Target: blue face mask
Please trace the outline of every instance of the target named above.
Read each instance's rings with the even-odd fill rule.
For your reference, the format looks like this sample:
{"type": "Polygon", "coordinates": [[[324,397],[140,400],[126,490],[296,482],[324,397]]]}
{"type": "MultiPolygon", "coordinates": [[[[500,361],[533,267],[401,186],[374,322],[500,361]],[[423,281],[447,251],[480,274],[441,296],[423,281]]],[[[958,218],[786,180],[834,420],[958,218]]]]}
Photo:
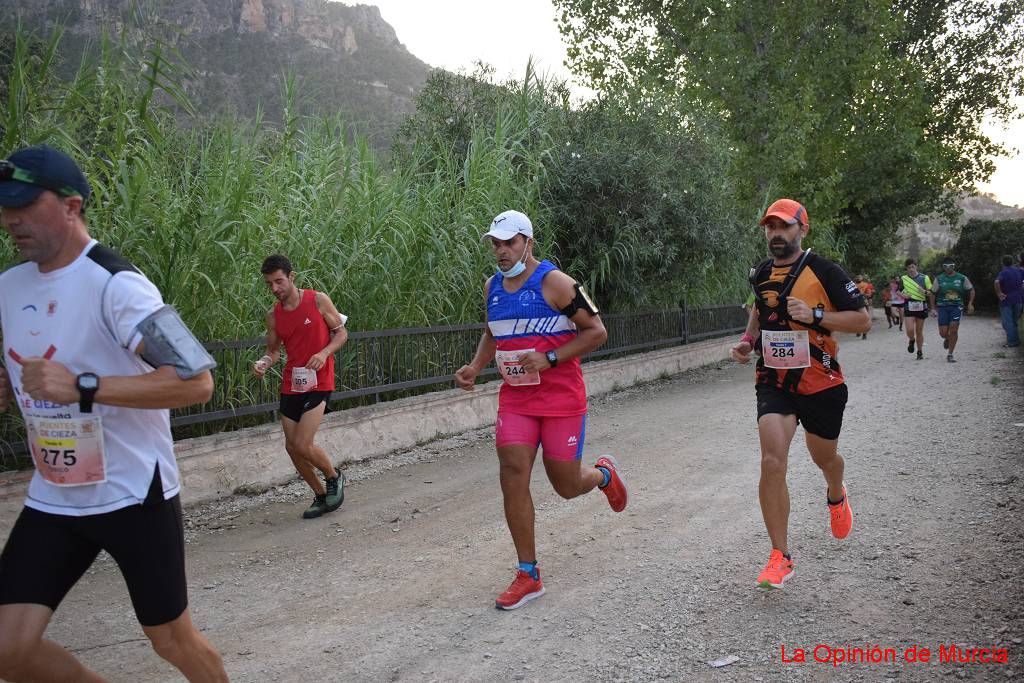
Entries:
{"type": "Polygon", "coordinates": [[[496,267],[497,272],[500,273],[503,277],[512,278],[517,276],[524,272],[526,268],[526,257],[529,246],[529,240],[527,240],[523,253],[513,266],[506,271],[501,270],[500,267],[496,267]]]}

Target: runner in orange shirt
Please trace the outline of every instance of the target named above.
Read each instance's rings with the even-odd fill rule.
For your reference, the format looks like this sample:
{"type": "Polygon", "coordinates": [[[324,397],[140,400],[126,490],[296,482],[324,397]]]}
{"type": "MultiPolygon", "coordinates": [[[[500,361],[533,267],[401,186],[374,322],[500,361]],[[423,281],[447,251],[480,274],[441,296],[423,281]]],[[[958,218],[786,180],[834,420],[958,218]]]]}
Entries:
{"type": "Polygon", "coordinates": [[[743,336],[730,352],[736,361],[747,364],[753,351],[760,351],[756,375],[757,416],[761,448],[760,507],[772,546],[768,563],[755,582],[763,588],[781,588],[795,568],[788,546],[789,493],[786,479],[789,451],[798,423],[803,424],[808,451],[827,482],[826,498],[834,537],[844,539],[852,530],[852,514],[843,477],[846,463],[836,450],[848,393],[837,357],[836,332],[864,333],[872,324],[861,292],[838,265],[800,247],[810,227],[805,207],[790,199],[781,199],[772,204],[761,220],[772,257],[751,270],[751,282],[757,301],[743,336]]]}
{"type": "Polygon", "coordinates": [[[888,325],[887,329],[891,329],[893,325],[892,300],[892,290],[887,286],[880,289],[880,297],[882,301],[885,314],[888,325]]]}
{"type": "MultiPolygon", "coordinates": [[[[855,277],[854,280],[858,288],[864,297],[867,308],[872,320],[873,320],[873,308],[872,301],[875,291],[873,284],[862,274],[855,277]]],[[[867,334],[867,332],[857,335],[866,340],[867,334]]]]}

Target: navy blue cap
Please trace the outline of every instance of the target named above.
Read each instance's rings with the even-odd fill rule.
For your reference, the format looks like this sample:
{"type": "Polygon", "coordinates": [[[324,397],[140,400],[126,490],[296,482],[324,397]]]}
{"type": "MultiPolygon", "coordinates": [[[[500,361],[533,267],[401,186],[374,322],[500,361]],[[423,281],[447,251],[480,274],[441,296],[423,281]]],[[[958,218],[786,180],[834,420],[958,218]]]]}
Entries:
{"type": "Polygon", "coordinates": [[[83,205],[90,195],[90,187],[83,173],[73,159],[63,152],[45,145],[39,145],[18,150],[6,160],[7,164],[0,162],[0,173],[4,174],[0,180],[0,207],[18,208],[30,204],[45,190],[50,190],[64,196],[80,195],[83,199],[83,205]],[[9,176],[3,167],[8,164],[13,165],[16,170],[9,176]]]}

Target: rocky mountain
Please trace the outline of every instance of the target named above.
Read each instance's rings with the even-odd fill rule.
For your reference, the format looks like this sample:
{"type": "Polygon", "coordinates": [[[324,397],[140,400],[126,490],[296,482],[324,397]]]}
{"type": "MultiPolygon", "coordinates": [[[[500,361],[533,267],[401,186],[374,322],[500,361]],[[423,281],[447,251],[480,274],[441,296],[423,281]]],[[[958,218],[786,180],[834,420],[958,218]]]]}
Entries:
{"type": "Polygon", "coordinates": [[[900,231],[901,239],[900,252],[916,258],[931,250],[945,250],[953,246],[958,239],[960,227],[971,219],[993,220],[1024,219],[1024,209],[1008,206],[1000,203],[990,194],[964,195],[958,201],[958,205],[962,212],[960,219],[955,226],[941,218],[933,216],[922,217],[904,226],[900,231]]]}
{"type": "Polygon", "coordinates": [[[387,146],[396,127],[413,108],[413,100],[431,69],[408,51],[375,6],[343,4],[326,0],[5,0],[0,5],[0,26],[7,32],[18,22],[45,36],[58,26],[66,27],[61,50],[69,69],[77,66],[82,52],[94,48],[103,32],[116,37],[123,35],[140,50],[158,40],[177,51],[193,70],[183,85],[200,112],[233,112],[250,117],[259,110],[269,119],[281,119],[284,75],[288,71],[297,77],[301,111],[324,113],[341,111],[346,119],[370,135],[376,146],[387,146]]]}

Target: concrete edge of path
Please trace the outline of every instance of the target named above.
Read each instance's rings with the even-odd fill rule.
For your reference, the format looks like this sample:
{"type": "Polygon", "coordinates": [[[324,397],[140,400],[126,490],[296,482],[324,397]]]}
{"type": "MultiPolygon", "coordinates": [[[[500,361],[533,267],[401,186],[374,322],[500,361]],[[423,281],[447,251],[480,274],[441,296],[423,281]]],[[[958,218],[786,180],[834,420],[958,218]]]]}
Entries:
{"type": "MultiPolygon", "coordinates": [[[[500,379],[476,387],[474,392],[451,389],[328,414],[318,432],[317,441],[335,460],[336,464],[383,456],[445,436],[480,428],[494,423],[500,379]]],[[[175,450],[182,476],[182,500],[185,505],[194,505],[229,496],[241,489],[254,492],[293,480],[296,474],[284,449],[284,439],[279,423],[269,423],[255,427],[175,442],[175,450]]],[[[583,367],[589,396],[596,396],[724,360],[734,340],[730,337],[632,355],[618,359],[588,362],[583,367]]],[[[0,539],[5,539],[22,505],[31,470],[0,474],[0,539]]]]}

